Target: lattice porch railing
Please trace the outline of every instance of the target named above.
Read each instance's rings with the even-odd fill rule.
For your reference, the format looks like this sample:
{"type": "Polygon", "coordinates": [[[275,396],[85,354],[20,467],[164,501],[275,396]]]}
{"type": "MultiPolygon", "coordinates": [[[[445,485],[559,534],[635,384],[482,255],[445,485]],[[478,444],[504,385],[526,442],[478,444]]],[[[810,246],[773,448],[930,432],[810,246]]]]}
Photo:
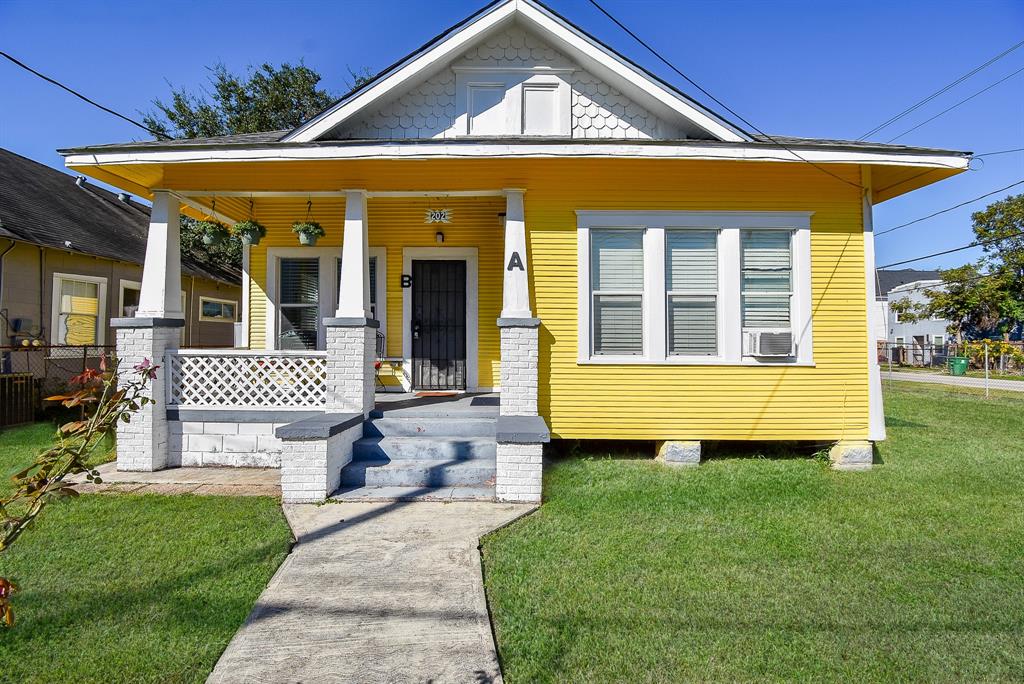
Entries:
{"type": "Polygon", "coordinates": [[[168,352],[165,362],[168,374],[167,403],[172,406],[199,408],[263,409],[269,408],[294,409],[322,408],[325,404],[326,352],[299,351],[177,350],[168,352]]]}

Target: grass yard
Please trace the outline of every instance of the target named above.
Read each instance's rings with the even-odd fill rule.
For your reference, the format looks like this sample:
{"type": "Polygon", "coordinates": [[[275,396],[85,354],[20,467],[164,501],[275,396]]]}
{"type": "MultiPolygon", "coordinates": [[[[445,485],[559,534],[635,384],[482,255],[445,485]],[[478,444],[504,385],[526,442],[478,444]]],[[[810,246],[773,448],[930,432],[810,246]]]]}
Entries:
{"type": "Polygon", "coordinates": [[[1024,680],[1024,408],[1021,398],[985,400],[940,388],[903,383],[886,392],[889,440],[880,446],[884,464],[862,473],[835,473],[811,458],[712,458],[695,470],[669,470],[650,461],[605,458],[563,459],[545,471],[545,504],[538,512],[484,539],[485,576],[506,682],[583,681],[649,682],[706,680],[949,681],[1024,680]]]}
{"type": "MultiPolygon", "coordinates": [[[[18,621],[12,630],[0,630],[0,682],[202,682],[286,554],[291,536],[276,499],[265,497],[237,497],[89,495],[49,507],[8,552],[0,553],[0,574],[14,579],[23,588],[14,601],[18,621]]],[[[35,451],[47,444],[53,428],[48,424],[39,424],[0,432],[0,494],[10,492],[10,475],[29,463],[35,451]]]]}

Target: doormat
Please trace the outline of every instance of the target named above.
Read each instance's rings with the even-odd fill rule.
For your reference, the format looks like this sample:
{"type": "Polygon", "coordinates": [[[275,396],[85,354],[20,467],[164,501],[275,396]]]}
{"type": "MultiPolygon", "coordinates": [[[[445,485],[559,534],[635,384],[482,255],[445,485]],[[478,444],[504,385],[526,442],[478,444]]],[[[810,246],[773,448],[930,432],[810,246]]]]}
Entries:
{"type": "Polygon", "coordinates": [[[457,395],[459,393],[452,391],[424,391],[422,392],[418,392],[414,395],[419,398],[434,397],[452,397],[457,395]]]}

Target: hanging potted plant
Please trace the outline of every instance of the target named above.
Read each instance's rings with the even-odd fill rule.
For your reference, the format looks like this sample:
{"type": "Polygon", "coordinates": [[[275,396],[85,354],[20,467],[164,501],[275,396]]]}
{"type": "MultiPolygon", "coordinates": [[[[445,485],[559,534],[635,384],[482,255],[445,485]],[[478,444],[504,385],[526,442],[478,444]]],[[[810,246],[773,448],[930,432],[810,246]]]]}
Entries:
{"type": "Polygon", "coordinates": [[[259,244],[260,240],[267,235],[266,228],[253,219],[246,219],[235,224],[232,228],[232,234],[238,237],[244,245],[254,246],[259,244]]]}
{"type": "Polygon", "coordinates": [[[326,233],[318,222],[307,220],[303,221],[298,221],[293,223],[292,230],[298,236],[300,244],[310,246],[315,245],[318,239],[326,233]]]}
{"type": "Polygon", "coordinates": [[[207,220],[208,221],[201,221],[197,224],[197,228],[202,237],[202,242],[206,245],[210,246],[219,244],[229,238],[230,234],[226,226],[220,222],[207,220]]]}

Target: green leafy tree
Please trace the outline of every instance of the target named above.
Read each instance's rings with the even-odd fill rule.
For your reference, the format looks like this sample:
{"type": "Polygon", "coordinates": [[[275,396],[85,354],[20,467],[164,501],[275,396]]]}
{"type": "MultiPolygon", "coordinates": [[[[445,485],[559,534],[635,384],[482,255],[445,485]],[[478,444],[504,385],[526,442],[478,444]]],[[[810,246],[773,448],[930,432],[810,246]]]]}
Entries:
{"type": "MultiPolygon", "coordinates": [[[[294,128],[329,106],[337,97],[320,86],[321,74],[300,62],[297,66],[286,63],[276,67],[266,63],[241,75],[232,73],[222,62],[210,67],[209,86],[194,92],[183,88],[172,88],[170,100],[153,99],[154,111],[144,114],[144,121],[149,128],[171,138],[207,137],[272,131],[294,128]]],[[[215,246],[204,245],[194,219],[182,216],[181,245],[186,254],[201,255],[203,262],[241,267],[242,245],[235,236],[215,246]]],[[[369,81],[373,77],[366,67],[356,70],[348,69],[350,87],[355,88],[369,81]]]]}
{"type": "Polygon", "coordinates": [[[962,342],[969,335],[999,333],[1006,336],[1024,321],[1024,193],[995,202],[984,210],[971,215],[975,241],[983,246],[983,255],[976,263],[942,271],[942,287],[923,290],[929,301],[923,305],[905,299],[893,303],[893,310],[906,320],[920,320],[928,318],[941,318],[950,321],[949,332],[962,342]]]}
{"type": "Polygon", "coordinates": [[[144,123],[152,129],[173,138],[192,138],[263,132],[294,128],[329,106],[335,98],[330,92],[319,87],[321,77],[319,73],[301,63],[294,65],[284,63],[277,67],[266,63],[257,68],[251,68],[243,75],[232,73],[222,62],[210,67],[209,87],[193,92],[184,88],[173,88],[168,102],[157,98],[153,101],[156,111],[144,115],[144,123]]]}

